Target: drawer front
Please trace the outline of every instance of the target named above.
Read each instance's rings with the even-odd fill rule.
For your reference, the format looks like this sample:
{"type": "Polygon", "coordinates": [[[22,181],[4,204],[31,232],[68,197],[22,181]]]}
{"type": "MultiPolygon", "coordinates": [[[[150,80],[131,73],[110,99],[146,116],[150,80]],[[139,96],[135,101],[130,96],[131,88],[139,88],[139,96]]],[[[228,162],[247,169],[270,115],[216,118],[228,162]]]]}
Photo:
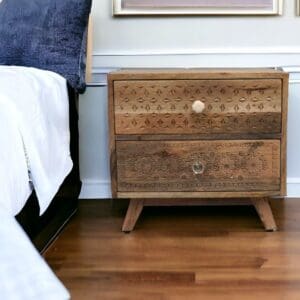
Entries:
{"type": "Polygon", "coordinates": [[[116,143],[117,165],[117,188],[119,192],[162,192],[189,191],[194,192],[200,191],[280,191],[280,140],[223,141],[161,141],[157,142],[151,141],[145,142],[137,141],[120,141],[116,143]]]}
{"type": "Polygon", "coordinates": [[[281,133],[281,114],[282,84],[281,79],[268,79],[218,80],[148,80],[114,81],[115,134],[177,134],[246,133],[281,133]],[[191,107],[196,100],[200,100],[205,106],[203,112],[195,113],[191,107]]]}

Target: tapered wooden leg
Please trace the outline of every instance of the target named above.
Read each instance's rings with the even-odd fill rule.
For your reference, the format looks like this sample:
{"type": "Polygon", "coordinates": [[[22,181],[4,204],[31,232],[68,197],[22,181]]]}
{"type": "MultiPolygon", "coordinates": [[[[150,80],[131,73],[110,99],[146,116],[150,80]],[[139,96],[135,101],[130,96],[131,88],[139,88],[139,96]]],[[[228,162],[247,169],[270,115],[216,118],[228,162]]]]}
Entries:
{"type": "Polygon", "coordinates": [[[266,198],[260,198],[256,199],[252,199],[252,202],[264,226],[266,231],[275,231],[278,229],[277,228],[273,215],[269,202],[270,201],[266,198]]]}
{"type": "Polygon", "coordinates": [[[125,219],[123,223],[122,231],[127,233],[132,231],[133,230],[138,219],[142,211],[144,204],[143,200],[139,199],[131,199],[127,211],[125,219]]]}

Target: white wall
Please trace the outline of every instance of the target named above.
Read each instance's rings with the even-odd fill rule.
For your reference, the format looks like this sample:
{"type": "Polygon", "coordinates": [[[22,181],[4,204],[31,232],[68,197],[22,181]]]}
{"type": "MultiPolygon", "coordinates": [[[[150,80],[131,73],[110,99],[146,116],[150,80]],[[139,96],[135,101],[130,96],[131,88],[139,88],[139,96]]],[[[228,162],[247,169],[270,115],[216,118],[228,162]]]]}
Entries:
{"type": "Polygon", "coordinates": [[[111,15],[111,5],[112,1],[104,0],[94,0],[93,15],[95,27],[95,52],[99,54],[124,53],[148,53],[166,51],[166,52],[183,51],[190,51],[194,52],[199,50],[215,48],[222,49],[231,49],[265,47],[271,48],[278,47],[295,47],[299,49],[300,43],[300,38],[297,32],[300,25],[300,18],[295,17],[295,0],[284,0],[284,16],[263,16],[255,17],[251,16],[225,17],[198,17],[123,17],[113,18],[111,15]]]}
{"type": "Polygon", "coordinates": [[[80,98],[80,123],[81,175],[83,182],[82,198],[103,198],[110,197],[107,143],[108,139],[107,128],[107,90],[105,76],[109,68],[132,67],[209,67],[284,66],[287,71],[291,71],[290,83],[288,138],[288,192],[290,196],[300,196],[300,162],[298,158],[300,151],[300,130],[298,133],[298,112],[300,112],[300,36],[297,32],[300,28],[300,17],[295,17],[295,2],[290,0],[284,1],[284,15],[272,17],[187,17],[124,17],[112,18],[111,13],[111,1],[94,0],[93,12],[94,34],[94,51],[93,64],[96,86],[89,87],[86,94],[80,98]]]}

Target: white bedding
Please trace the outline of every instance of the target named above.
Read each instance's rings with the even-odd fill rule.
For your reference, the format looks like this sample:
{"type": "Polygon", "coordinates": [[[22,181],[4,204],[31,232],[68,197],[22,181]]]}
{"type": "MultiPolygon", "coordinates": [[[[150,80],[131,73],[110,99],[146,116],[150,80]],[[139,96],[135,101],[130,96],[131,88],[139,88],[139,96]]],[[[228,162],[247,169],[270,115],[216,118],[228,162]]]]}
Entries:
{"type": "Polygon", "coordinates": [[[12,216],[0,210],[0,217],[1,221],[0,228],[0,239],[1,243],[0,252],[0,299],[7,300],[65,300],[70,299],[70,295],[66,289],[56,277],[31,243],[21,227],[12,216]]]}
{"type": "Polygon", "coordinates": [[[23,207],[31,191],[28,174],[29,166],[33,186],[38,198],[41,215],[46,210],[62,182],[72,168],[72,162],[70,157],[69,144],[70,137],[69,128],[69,107],[66,80],[58,74],[33,68],[6,66],[0,66],[0,208],[15,216],[23,207]]]}

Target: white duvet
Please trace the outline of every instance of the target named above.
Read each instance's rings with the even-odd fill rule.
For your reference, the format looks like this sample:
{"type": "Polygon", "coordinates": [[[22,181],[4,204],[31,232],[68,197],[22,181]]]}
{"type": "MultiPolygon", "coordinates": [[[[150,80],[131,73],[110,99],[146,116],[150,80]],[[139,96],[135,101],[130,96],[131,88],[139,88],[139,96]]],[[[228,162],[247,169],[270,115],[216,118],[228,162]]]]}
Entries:
{"type": "Polygon", "coordinates": [[[7,300],[65,300],[70,299],[70,295],[64,286],[54,274],[32,244],[21,227],[17,222],[14,217],[8,215],[0,210],[0,217],[1,221],[0,230],[0,239],[1,243],[0,252],[0,299],[7,300]]]}
{"type": "Polygon", "coordinates": [[[30,169],[30,175],[40,206],[40,215],[46,210],[64,179],[72,168],[72,163],[69,150],[69,107],[66,80],[58,74],[33,68],[6,66],[0,66],[0,208],[15,216],[23,207],[32,190],[29,181],[28,169],[30,169]]]}

